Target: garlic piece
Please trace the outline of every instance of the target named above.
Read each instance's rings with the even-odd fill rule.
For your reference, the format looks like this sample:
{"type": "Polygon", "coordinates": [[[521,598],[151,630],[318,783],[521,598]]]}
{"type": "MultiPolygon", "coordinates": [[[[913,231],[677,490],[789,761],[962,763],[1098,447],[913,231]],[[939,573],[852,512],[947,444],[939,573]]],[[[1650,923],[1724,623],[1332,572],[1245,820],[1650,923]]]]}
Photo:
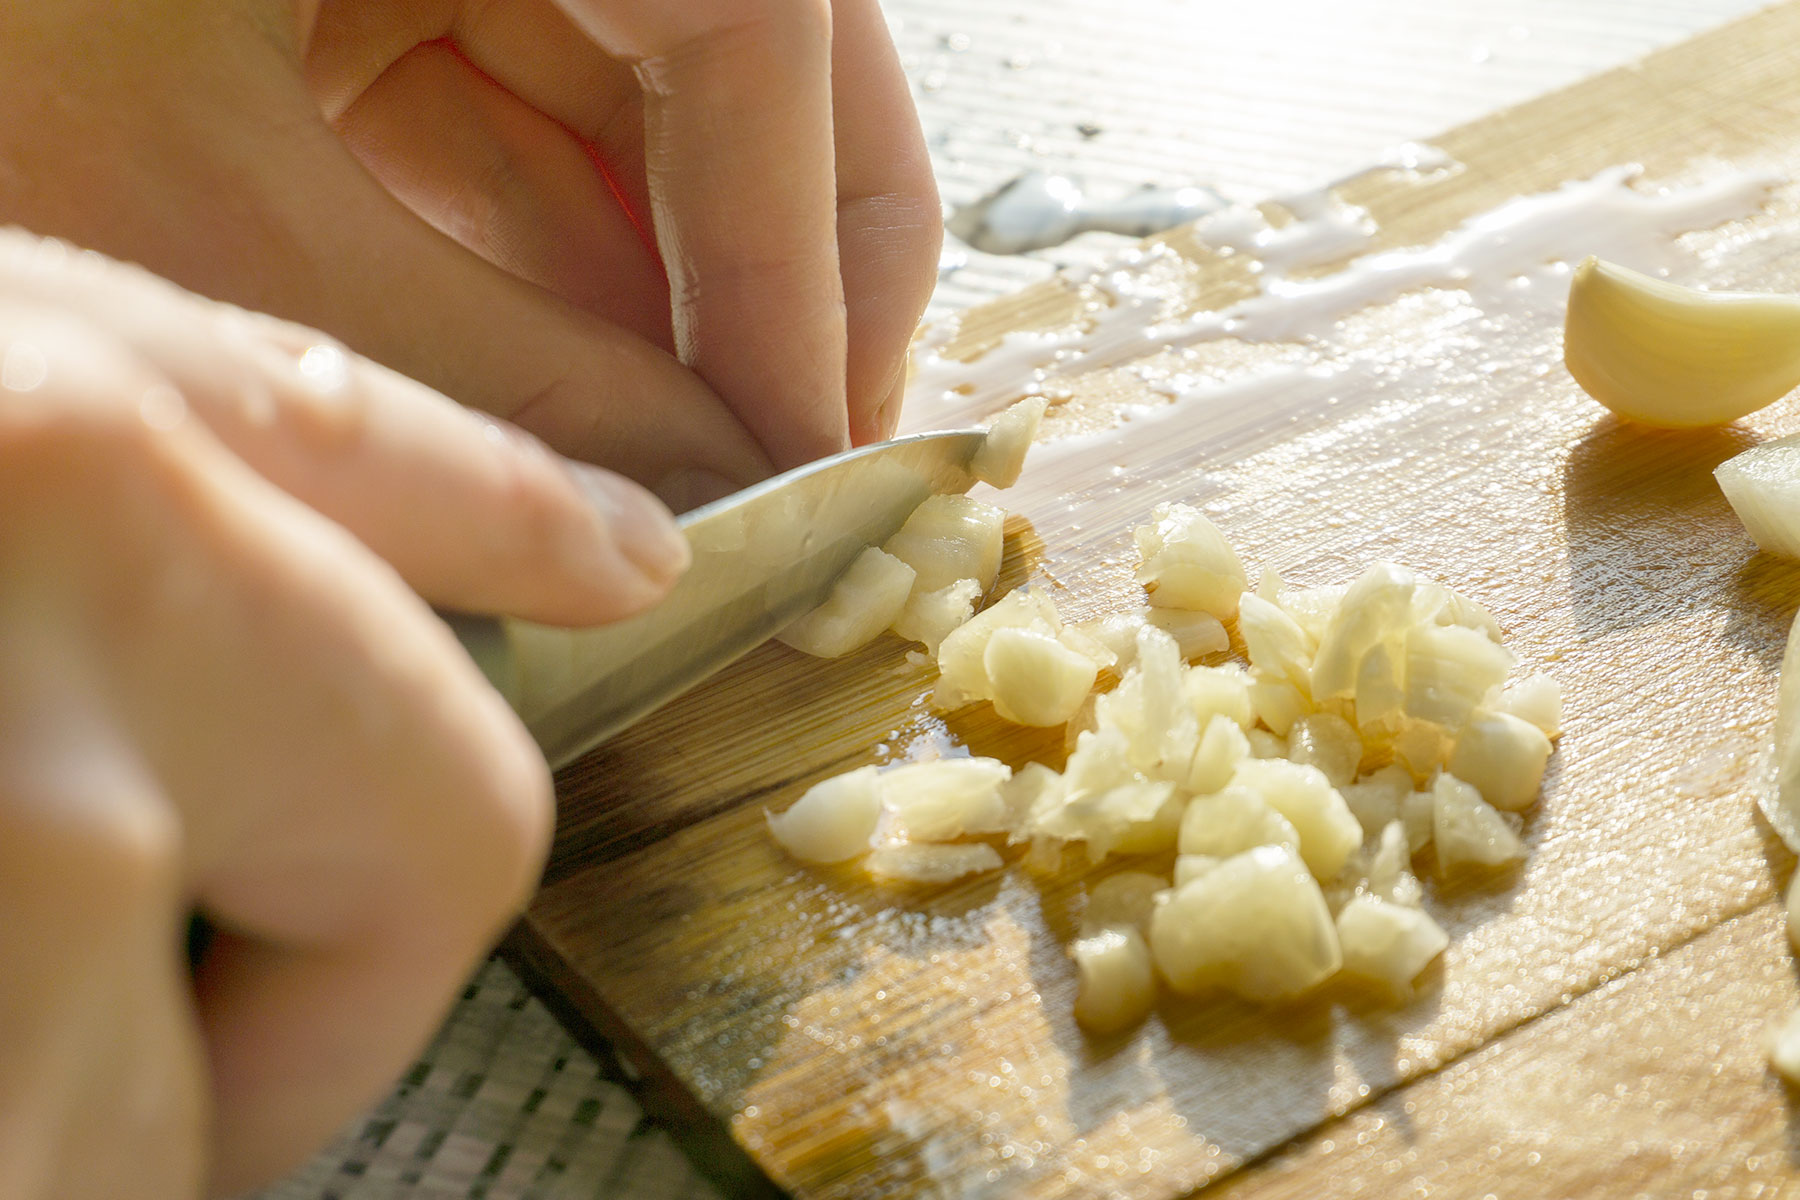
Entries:
{"type": "Polygon", "coordinates": [[[1252,666],[1271,677],[1285,680],[1310,698],[1312,658],[1317,644],[1286,612],[1253,593],[1243,593],[1239,603],[1238,625],[1252,666]]]}
{"type": "Polygon", "coordinates": [[[1454,625],[1414,627],[1407,635],[1405,658],[1405,711],[1410,717],[1452,728],[1461,727],[1492,688],[1499,687],[1515,661],[1511,653],[1476,630],[1454,625]]]}
{"type": "Polygon", "coordinates": [[[1800,950],[1800,871],[1796,871],[1785,893],[1786,926],[1790,941],[1796,948],[1800,950]]]}
{"type": "Polygon", "coordinates": [[[875,849],[865,861],[865,870],[879,879],[903,883],[927,885],[948,883],[968,875],[994,870],[1005,865],[998,853],[985,843],[949,844],[945,845],[900,843],[875,849]]]}
{"type": "Polygon", "coordinates": [[[1759,806],[1775,831],[1790,850],[1800,852],[1800,614],[1797,614],[1788,636],[1781,665],[1775,724],[1775,759],[1776,775],[1773,788],[1764,788],[1758,799],[1759,806]]]}
{"type": "Polygon", "coordinates": [[[1136,527],[1133,532],[1141,563],[1136,579],[1147,587],[1152,605],[1207,612],[1223,620],[1237,615],[1239,598],[1249,582],[1241,561],[1220,530],[1196,508],[1183,504],[1160,504],[1152,512],[1153,523],[1136,527]]]}
{"type": "Polygon", "coordinates": [[[923,644],[931,654],[935,655],[945,637],[971,619],[983,590],[976,579],[962,579],[937,589],[922,592],[915,584],[903,610],[892,625],[893,632],[905,639],[923,644]]]}
{"type": "Polygon", "coordinates": [[[1334,878],[1363,840],[1363,831],[1341,797],[1322,773],[1313,767],[1280,760],[1251,760],[1241,763],[1231,782],[1254,791],[1273,809],[1289,821],[1298,834],[1300,854],[1316,877],[1323,880],[1334,878]]]}
{"type": "Polygon", "coordinates": [[[1344,972],[1384,983],[1395,994],[1405,994],[1425,967],[1448,947],[1448,937],[1442,928],[1425,912],[1365,894],[1352,898],[1338,914],[1336,924],[1344,972]]]}
{"type": "Polygon", "coordinates": [[[1142,932],[1128,924],[1086,932],[1073,943],[1071,954],[1077,969],[1077,996],[1072,1009],[1077,1023],[1094,1034],[1116,1033],[1139,1023],[1149,1012],[1155,1000],[1155,977],[1151,952],[1142,932]]]}
{"type": "Polygon", "coordinates": [[[1334,787],[1341,788],[1353,782],[1363,754],[1363,744],[1355,728],[1347,721],[1333,713],[1310,713],[1296,720],[1290,729],[1288,758],[1293,762],[1317,767],[1334,787]]]}
{"type": "Polygon", "coordinates": [[[1338,790],[1354,817],[1365,831],[1380,830],[1399,818],[1403,801],[1412,790],[1412,778],[1404,768],[1390,764],[1338,790]]]}
{"type": "Polygon", "coordinates": [[[991,758],[968,757],[905,764],[888,768],[876,777],[881,803],[891,811],[907,839],[917,842],[944,842],[969,834],[1005,832],[1009,830],[1008,809],[1000,791],[1012,773],[1006,764],[991,758]]]}
{"type": "Polygon", "coordinates": [[[1018,481],[1026,457],[1047,406],[1047,399],[1041,395],[1024,398],[1005,409],[989,427],[984,441],[971,460],[970,468],[976,478],[996,488],[1008,488],[1018,481]]]}
{"type": "Polygon", "coordinates": [[[1082,932],[1114,926],[1129,926],[1141,931],[1147,929],[1158,895],[1170,887],[1168,878],[1141,871],[1122,871],[1098,882],[1089,890],[1082,918],[1082,932]]]}
{"type": "Polygon", "coordinates": [[[1446,766],[1450,774],[1476,787],[1483,799],[1498,809],[1518,812],[1535,804],[1552,747],[1546,735],[1533,724],[1509,714],[1499,713],[1477,716],[1458,733],[1446,766]]]}
{"type": "Polygon", "coordinates": [[[1354,694],[1359,670],[1366,656],[1383,642],[1401,637],[1412,623],[1412,605],[1417,576],[1410,570],[1387,563],[1376,563],[1364,571],[1347,589],[1317,639],[1317,647],[1311,662],[1310,692],[1318,700],[1354,694]]]}
{"type": "Polygon", "coordinates": [[[1189,706],[1203,727],[1213,715],[1226,715],[1247,733],[1253,728],[1256,720],[1249,692],[1251,677],[1241,666],[1232,664],[1221,666],[1190,666],[1183,675],[1182,690],[1189,706]]]}
{"type": "Polygon", "coordinates": [[[1440,774],[1433,787],[1434,802],[1432,828],[1440,874],[1447,874],[1464,865],[1485,868],[1498,868],[1520,861],[1524,856],[1524,848],[1518,836],[1498,811],[1486,802],[1473,786],[1448,774],[1440,774]]]}
{"type": "Polygon", "coordinates": [[[1146,610],[1145,621],[1168,633],[1175,639],[1182,659],[1188,661],[1225,651],[1230,647],[1229,637],[1220,619],[1210,613],[1176,608],[1151,608],[1146,610]]]}
{"type": "Polygon", "coordinates": [[[917,575],[916,589],[926,592],[935,591],[964,579],[976,579],[983,594],[992,588],[997,578],[1003,550],[1005,510],[965,496],[952,494],[927,497],[882,548],[911,567],[917,575]]]}
{"type": "Polygon", "coordinates": [[[1249,740],[1238,724],[1225,714],[1214,714],[1205,725],[1194,753],[1184,783],[1186,790],[1199,795],[1215,792],[1227,785],[1239,764],[1250,757],[1249,740]]]}
{"type": "Polygon", "coordinates": [[[1296,853],[1286,846],[1261,846],[1230,858],[1184,883],[1156,908],[1151,918],[1150,947],[1157,968],[1175,991],[1192,994],[1222,986],[1252,1001],[1271,1001],[1298,994],[1327,978],[1342,965],[1335,924],[1319,887],[1296,853]]]}
{"type": "Polygon", "coordinates": [[[1791,436],[1760,444],[1725,461],[1714,470],[1715,477],[1741,523],[1761,551],[1790,558],[1800,558],[1800,520],[1795,517],[1800,500],[1800,436],[1791,436]]]}
{"type": "Polygon", "coordinates": [[[807,654],[826,658],[842,656],[873,640],[899,617],[914,587],[915,571],[905,563],[875,547],[865,548],[835,585],[825,602],[788,626],[777,635],[780,641],[807,654]]]}
{"type": "Polygon", "coordinates": [[[1589,257],[1578,266],[1571,281],[1565,328],[1565,362],[1572,376],[1589,395],[1622,417],[1658,427],[1691,427],[1729,422],[1772,403],[1800,383],[1800,300],[1790,296],[1697,291],[1589,257]]]}
{"type": "Polygon", "coordinates": [[[1791,1083],[1800,1085],[1800,1010],[1796,1010],[1770,1032],[1769,1055],[1771,1063],[1778,1072],[1791,1083]]]}
{"type": "Polygon", "coordinates": [[[1255,791],[1247,787],[1235,786],[1190,800],[1182,817],[1177,850],[1182,856],[1199,855],[1222,859],[1262,845],[1283,845],[1299,850],[1300,836],[1290,821],[1274,809],[1255,791]]]}
{"type": "Polygon", "coordinates": [[[983,668],[988,678],[990,696],[996,712],[1004,719],[1025,726],[1055,726],[1066,722],[1078,712],[1094,685],[1098,670],[1093,660],[1065,646],[1055,636],[1032,629],[1004,628],[990,636],[983,653],[983,668]]]}
{"type": "Polygon", "coordinates": [[[841,862],[868,851],[879,820],[881,808],[876,767],[864,767],[816,783],[782,814],[764,813],[771,835],[789,854],[803,861],[822,863],[841,862]]]}
{"type": "Polygon", "coordinates": [[[1537,673],[1507,684],[1486,706],[1494,711],[1507,713],[1529,722],[1554,741],[1560,734],[1562,707],[1561,688],[1552,677],[1543,673],[1537,673]]]}

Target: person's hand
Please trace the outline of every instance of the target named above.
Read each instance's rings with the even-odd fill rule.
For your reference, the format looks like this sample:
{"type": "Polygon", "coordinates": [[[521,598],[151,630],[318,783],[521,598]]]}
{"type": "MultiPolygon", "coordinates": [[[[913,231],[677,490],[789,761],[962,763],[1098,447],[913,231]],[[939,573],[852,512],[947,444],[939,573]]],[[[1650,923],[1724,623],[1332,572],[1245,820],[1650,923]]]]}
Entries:
{"type": "Polygon", "coordinates": [[[0,217],[141,262],[199,291],[326,329],[369,356],[539,434],[559,451],[626,471],[678,504],[719,494],[769,471],[893,432],[906,348],[934,280],[941,219],[921,134],[876,0],[44,0],[0,8],[0,217]]]}
{"type": "Polygon", "coordinates": [[[55,243],[0,232],[0,1197],[153,1200],[241,1190],[292,1164],[377,1097],[422,1045],[469,970],[535,886],[552,821],[549,773],[525,732],[426,604],[595,623],[653,603],[686,564],[685,545],[665,510],[634,484],[560,461],[534,442],[301,328],[201,300],[147,275],[55,243]],[[190,981],[182,943],[190,912],[203,913],[219,931],[190,981]]]}

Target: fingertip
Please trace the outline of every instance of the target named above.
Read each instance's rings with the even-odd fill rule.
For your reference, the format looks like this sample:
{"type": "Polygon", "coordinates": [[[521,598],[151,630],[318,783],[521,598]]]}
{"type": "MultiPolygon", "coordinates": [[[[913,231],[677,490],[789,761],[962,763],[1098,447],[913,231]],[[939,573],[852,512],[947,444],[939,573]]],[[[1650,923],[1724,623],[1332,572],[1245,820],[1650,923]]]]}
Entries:
{"type": "Polygon", "coordinates": [[[691,563],[691,551],[669,508],[648,490],[614,473],[585,463],[567,462],[569,476],[589,506],[599,533],[659,595],[666,591],[691,563]]]}

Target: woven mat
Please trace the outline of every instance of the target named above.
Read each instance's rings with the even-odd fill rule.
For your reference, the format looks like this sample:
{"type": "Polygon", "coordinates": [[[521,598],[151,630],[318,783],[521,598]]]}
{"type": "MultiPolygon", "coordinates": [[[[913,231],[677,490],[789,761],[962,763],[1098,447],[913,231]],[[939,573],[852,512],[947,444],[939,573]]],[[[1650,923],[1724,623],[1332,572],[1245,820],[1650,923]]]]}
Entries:
{"type": "MultiPolygon", "coordinates": [[[[946,208],[970,204],[1027,170],[1067,173],[1100,200],[1145,184],[1210,186],[1232,201],[1252,201],[1315,186],[1375,160],[1386,149],[1566,84],[1759,7],[1757,0],[1493,0],[1478,8],[1415,0],[1346,5],[1342,0],[1110,0],[882,0],[915,90],[946,208]]],[[[392,1095],[289,1180],[261,1193],[262,1200],[573,1200],[710,1200],[717,1194],[636,1104],[629,1089],[580,1048],[502,964],[490,961],[478,973],[437,1038],[392,1095]]],[[[1065,246],[1027,256],[993,256],[948,241],[930,320],[1007,293],[1063,267],[1093,264],[1125,243],[1110,234],[1085,234],[1065,246]]]]}

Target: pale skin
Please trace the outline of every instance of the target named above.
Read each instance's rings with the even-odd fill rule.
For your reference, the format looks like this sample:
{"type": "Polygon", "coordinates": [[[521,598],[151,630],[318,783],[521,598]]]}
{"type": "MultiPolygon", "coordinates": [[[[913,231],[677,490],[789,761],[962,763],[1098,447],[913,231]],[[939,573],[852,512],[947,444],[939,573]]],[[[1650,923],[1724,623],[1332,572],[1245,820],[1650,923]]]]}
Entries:
{"type": "Polygon", "coordinates": [[[441,1019],[458,986],[533,890],[553,821],[549,774],[527,735],[430,610],[432,606],[598,624],[648,608],[685,568],[685,548],[653,490],[678,507],[894,428],[905,346],[932,284],[939,216],[921,140],[874,0],[48,0],[0,7],[0,220],[34,230],[0,232],[0,1064],[0,1200],[239,1193],[291,1168],[387,1088],[441,1019]],[[191,974],[182,935],[197,910],[220,931],[191,974]],[[141,262],[193,292],[34,233],[141,262]],[[543,445],[636,478],[568,463],[543,445]]]}

